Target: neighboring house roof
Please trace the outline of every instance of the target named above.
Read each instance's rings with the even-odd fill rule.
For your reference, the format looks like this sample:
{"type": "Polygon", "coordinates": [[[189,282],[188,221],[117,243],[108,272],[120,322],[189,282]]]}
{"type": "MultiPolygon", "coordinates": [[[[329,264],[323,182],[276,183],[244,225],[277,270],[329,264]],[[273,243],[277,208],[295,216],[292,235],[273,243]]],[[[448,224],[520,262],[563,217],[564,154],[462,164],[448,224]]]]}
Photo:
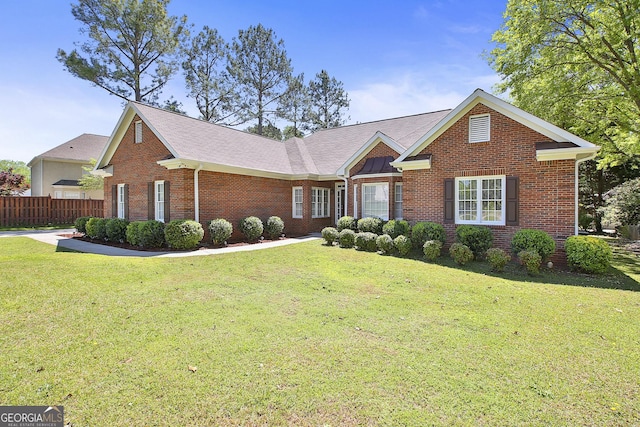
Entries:
{"type": "Polygon", "coordinates": [[[92,134],[83,134],[70,140],[35,157],[29,162],[28,166],[31,167],[39,159],[51,160],[82,162],[89,162],[90,159],[97,159],[108,141],[110,137],[92,134]]]}
{"type": "Polygon", "coordinates": [[[52,184],[52,186],[72,186],[76,187],[77,186],[79,187],[80,185],[79,180],[72,180],[66,179],[62,179],[52,184]]]}

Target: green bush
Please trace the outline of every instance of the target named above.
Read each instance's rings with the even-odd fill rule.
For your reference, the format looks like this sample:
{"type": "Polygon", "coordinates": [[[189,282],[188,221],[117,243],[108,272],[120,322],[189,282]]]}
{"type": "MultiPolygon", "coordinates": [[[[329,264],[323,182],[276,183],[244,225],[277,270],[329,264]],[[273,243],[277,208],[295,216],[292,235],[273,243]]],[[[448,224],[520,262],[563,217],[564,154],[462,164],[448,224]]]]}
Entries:
{"type": "Polygon", "coordinates": [[[354,246],[355,242],[355,232],[352,230],[347,228],[339,232],[338,240],[340,248],[351,248],[354,246]]]}
{"type": "Polygon", "coordinates": [[[360,250],[370,252],[375,252],[377,249],[376,240],[378,236],[374,233],[370,232],[359,232],[361,233],[356,233],[355,238],[355,246],[360,250]]]}
{"type": "Polygon", "coordinates": [[[77,218],[74,222],[74,226],[79,233],[86,233],[86,224],[89,220],[92,217],[86,216],[85,217],[81,217],[77,218]]]}
{"type": "Polygon", "coordinates": [[[486,252],[493,244],[493,235],[491,229],[485,226],[467,225],[461,225],[456,228],[456,242],[466,245],[474,254],[475,258],[479,259],[483,258],[486,252]]]}
{"type": "Polygon", "coordinates": [[[143,221],[139,228],[139,246],[146,248],[159,248],[163,246],[165,242],[164,229],[164,223],[154,220],[143,221]]]}
{"type": "Polygon", "coordinates": [[[524,250],[518,253],[518,256],[522,264],[530,275],[534,275],[540,273],[540,267],[542,262],[542,258],[540,254],[534,249],[524,250]]]}
{"type": "Polygon", "coordinates": [[[268,236],[273,240],[278,239],[283,233],[285,225],[283,221],[280,217],[276,216],[270,216],[267,220],[265,226],[265,231],[268,236]]]}
{"type": "Polygon", "coordinates": [[[585,212],[580,212],[578,218],[578,224],[581,229],[587,231],[592,224],[594,219],[594,217],[593,216],[585,212]]]}
{"type": "Polygon", "coordinates": [[[379,251],[380,251],[385,254],[390,254],[393,252],[394,248],[393,240],[391,236],[387,234],[379,235],[376,239],[376,245],[379,251]]]}
{"type": "Polygon", "coordinates": [[[514,234],[511,243],[512,253],[517,254],[523,251],[532,250],[536,251],[540,256],[543,261],[555,252],[556,248],[555,242],[551,236],[542,230],[528,229],[521,229],[514,234]]]}
{"type": "Polygon", "coordinates": [[[444,245],[446,241],[446,234],[443,225],[432,222],[417,222],[411,229],[411,238],[414,248],[421,249],[427,241],[434,240],[438,240],[444,245]]]}
{"type": "Polygon", "coordinates": [[[123,243],[126,239],[126,231],[129,224],[128,220],[120,218],[111,218],[106,221],[106,236],[108,241],[123,243]]]}
{"type": "Polygon", "coordinates": [[[204,231],[200,223],[192,220],[174,220],[165,225],[164,231],[165,241],[170,248],[181,250],[195,249],[204,236],[204,231]]]}
{"type": "Polygon", "coordinates": [[[354,231],[357,230],[357,222],[355,218],[351,216],[342,216],[337,222],[337,227],[336,227],[339,232],[345,229],[349,229],[354,231]]]}
{"type": "Polygon", "coordinates": [[[141,232],[141,228],[145,221],[135,221],[128,224],[126,231],[126,241],[130,244],[134,246],[141,246],[140,240],[141,232]]]}
{"type": "Polygon", "coordinates": [[[212,242],[219,245],[225,243],[229,239],[233,232],[233,227],[231,223],[225,219],[217,218],[218,219],[211,220],[208,226],[212,242]]]}
{"type": "Polygon", "coordinates": [[[441,241],[437,240],[428,240],[423,246],[423,251],[425,258],[429,261],[435,261],[441,254],[442,245],[443,245],[441,241]]]}
{"type": "Polygon", "coordinates": [[[239,226],[240,231],[244,234],[248,241],[251,242],[256,241],[262,234],[264,230],[263,224],[261,220],[254,216],[249,216],[241,220],[239,226]]]}
{"type": "Polygon", "coordinates": [[[458,265],[464,265],[474,259],[474,255],[472,251],[469,247],[461,243],[457,242],[452,244],[449,250],[450,255],[458,265]]]}
{"type": "Polygon", "coordinates": [[[339,233],[336,228],[332,227],[326,227],[322,229],[321,234],[327,245],[332,246],[334,242],[338,240],[339,234],[339,233]]]}
{"type": "Polygon", "coordinates": [[[489,248],[486,253],[486,257],[491,267],[492,271],[499,272],[503,272],[506,265],[511,259],[511,256],[502,249],[498,248],[489,248]]]}
{"type": "Polygon", "coordinates": [[[357,228],[359,232],[366,232],[373,233],[377,235],[382,234],[383,222],[380,218],[374,217],[366,217],[368,218],[363,218],[357,221],[357,228]]]}
{"type": "Polygon", "coordinates": [[[104,240],[107,238],[106,229],[106,218],[97,218],[93,217],[88,220],[85,226],[86,230],[86,234],[92,239],[100,240],[104,240]]]}
{"type": "Polygon", "coordinates": [[[406,235],[401,235],[396,237],[393,241],[394,245],[400,256],[404,256],[408,255],[412,248],[412,241],[406,235]]]}
{"type": "Polygon", "coordinates": [[[604,241],[598,238],[591,236],[570,236],[565,243],[565,249],[569,266],[587,273],[594,273],[598,274],[606,272],[611,263],[612,257],[612,251],[609,245],[604,241]]]}
{"type": "Polygon", "coordinates": [[[410,232],[410,227],[408,222],[404,220],[391,220],[383,225],[382,232],[389,235],[393,239],[400,235],[408,236],[410,232]]]}

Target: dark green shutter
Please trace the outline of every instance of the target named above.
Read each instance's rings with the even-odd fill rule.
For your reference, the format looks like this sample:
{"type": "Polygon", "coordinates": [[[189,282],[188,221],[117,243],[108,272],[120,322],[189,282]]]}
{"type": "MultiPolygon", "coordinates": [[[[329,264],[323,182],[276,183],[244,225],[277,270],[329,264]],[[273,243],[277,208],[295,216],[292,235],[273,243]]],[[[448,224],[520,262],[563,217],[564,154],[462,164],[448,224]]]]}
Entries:
{"type": "Polygon", "coordinates": [[[166,224],[170,221],[170,184],[167,180],[164,183],[164,220],[166,224]]]}
{"type": "Polygon", "coordinates": [[[444,223],[451,223],[455,222],[455,179],[444,179],[444,223]]]}
{"type": "Polygon", "coordinates": [[[154,182],[149,182],[148,185],[148,219],[151,220],[155,219],[155,206],[154,208],[155,200],[155,189],[154,182]]]}
{"type": "Polygon", "coordinates": [[[114,218],[118,218],[118,186],[116,185],[112,185],[112,215],[110,215],[114,218]]]}
{"type": "Polygon", "coordinates": [[[506,177],[506,226],[515,226],[519,225],[519,181],[518,177],[506,177]]]}

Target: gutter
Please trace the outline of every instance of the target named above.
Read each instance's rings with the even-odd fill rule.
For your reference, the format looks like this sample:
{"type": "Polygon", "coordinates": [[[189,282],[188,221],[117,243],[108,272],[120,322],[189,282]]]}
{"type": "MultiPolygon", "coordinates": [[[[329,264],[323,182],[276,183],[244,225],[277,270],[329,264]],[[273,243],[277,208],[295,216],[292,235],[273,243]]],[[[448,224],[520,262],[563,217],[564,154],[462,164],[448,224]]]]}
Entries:
{"type": "Polygon", "coordinates": [[[196,222],[200,222],[199,217],[199,171],[202,170],[202,164],[199,164],[197,168],[194,171],[194,219],[196,222]]]}

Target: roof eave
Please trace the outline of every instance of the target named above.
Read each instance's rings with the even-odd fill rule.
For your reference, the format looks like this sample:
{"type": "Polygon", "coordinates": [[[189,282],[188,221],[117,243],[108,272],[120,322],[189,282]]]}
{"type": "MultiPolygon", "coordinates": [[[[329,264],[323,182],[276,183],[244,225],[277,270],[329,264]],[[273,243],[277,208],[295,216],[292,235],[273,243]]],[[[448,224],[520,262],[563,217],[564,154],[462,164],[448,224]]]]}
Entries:
{"type": "Polygon", "coordinates": [[[539,161],[568,160],[577,160],[583,158],[595,156],[595,154],[599,151],[600,147],[595,146],[593,147],[588,147],[568,148],[558,149],[536,150],[536,160],[539,161]]]}
{"type": "Polygon", "coordinates": [[[421,160],[405,161],[400,161],[390,162],[391,166],[395,167],[401,171],[414,170],[431,169],[431,159],[425,159],[421,160]]]}

